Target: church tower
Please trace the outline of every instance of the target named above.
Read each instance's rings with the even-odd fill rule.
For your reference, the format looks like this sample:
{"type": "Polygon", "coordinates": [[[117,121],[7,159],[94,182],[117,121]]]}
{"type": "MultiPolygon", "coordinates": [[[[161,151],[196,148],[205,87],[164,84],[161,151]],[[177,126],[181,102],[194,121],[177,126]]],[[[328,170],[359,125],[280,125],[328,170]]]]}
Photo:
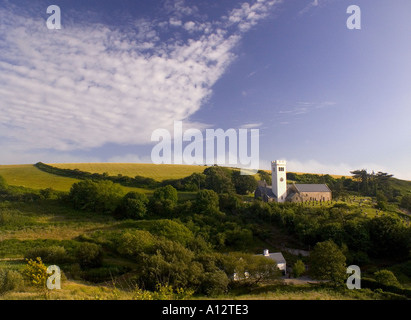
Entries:
{"type": "Polygon", "coordinates": [[[271,162],[272,176],[272,191],[277,198],[277,202],[285,202],[287,195],[286,171],[286,161],[284,160],[277,160],[271,162]]]}

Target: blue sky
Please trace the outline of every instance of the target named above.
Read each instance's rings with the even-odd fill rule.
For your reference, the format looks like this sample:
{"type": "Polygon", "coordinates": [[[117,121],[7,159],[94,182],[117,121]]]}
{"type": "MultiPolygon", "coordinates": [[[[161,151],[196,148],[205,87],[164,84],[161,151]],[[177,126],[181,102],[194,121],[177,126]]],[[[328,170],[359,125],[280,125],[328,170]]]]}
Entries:
{"type": "Polygon", "coordinates": [[[169,128],[172,133],[173,121],[183,121],[186,128],[220,128],[224,129],[255,128],[260,130],[260,168],[268,169],[270,160],[287,159],[288,170],[321,173],[348,174],[350,170],[361,169],[389,172],[399,178],[411,180],[411,128],[411,2],[407,0],[280,0],[216,1],[212,0],[118,1],[99,0],[0,1],[0,164],[75,162],[151,162],[150,153],[154,144],[150,141],[151,133],[157,128],[169,128]],[[52,4],[59,5],[62,15],[62,30],[50,30],[46,28],[47,7],[52,4]],[[346,26],[348,6],[353,4],[361,7],[361,30],[349,30],[346,26]]]}

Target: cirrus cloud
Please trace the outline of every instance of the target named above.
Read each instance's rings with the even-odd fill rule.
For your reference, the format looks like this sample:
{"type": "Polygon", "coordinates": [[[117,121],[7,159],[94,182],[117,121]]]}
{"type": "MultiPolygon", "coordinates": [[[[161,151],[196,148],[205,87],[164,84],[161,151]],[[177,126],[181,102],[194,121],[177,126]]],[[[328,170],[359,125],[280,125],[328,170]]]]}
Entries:
{"type": "Polygon", "coordinates": [[[121,144],[148,144],[152,131],[158,128],[171,128],[174,121],[188,120],[212,94],[212,87],[235,58],[233,50],[238,44],[242,34],[267,15],[273,6],[280,1],[265,1],[259,0],[252,4],[244,4],[233,10],[219,21],[206,22],[189,20],[183,23],[183,18],[196,10],[184,7],[184,1],[176,1],[179,14],[171,17],[166,21],[140,19],[129,28],[118,28],[97,23],[63,24],[62,30],[47,30],[44,18],[13,12],[10,6],[0,9],[0,49],[0,127],[1,147],[6,148],[55,150],[66,152],[73,150],[96,148],[108,143],[121,144]],[[167,24],[173,26],[173,35],[162,41],[164,28],[167,24]],[[180,36],[175,36],[175,32],[180,32],[180,36]]]}

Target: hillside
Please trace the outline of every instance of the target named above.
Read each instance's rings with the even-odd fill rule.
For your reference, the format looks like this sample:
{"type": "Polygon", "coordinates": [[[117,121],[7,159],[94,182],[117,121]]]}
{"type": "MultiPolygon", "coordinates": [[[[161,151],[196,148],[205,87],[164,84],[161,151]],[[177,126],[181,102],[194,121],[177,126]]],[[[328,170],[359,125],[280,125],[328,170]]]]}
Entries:
{"type": "MultiPolygon", "coordinates": [[[[23,258],[41,256],[46,264],[58,264],[65,274],[64,290],[52,294],[55,299],[85,299],[97,296],[103,299],[111,299],[117,295],[124,299],[135,299],[143,294],[134,287],[136,282],[153,291],[155,287],[150,270],[157,270],[156,279],[195,291],[194,298],[243,299],[388,299],[409,297],[411,285],[410,260],[406,253],[409,234],[409,216],[398,209],[398,193],[403,195],[411,193],[411,182],[391,179],[391,189],[396,187],[393,198],[378,210],[376,198],[355,193],[357,186],[353,181],[348,184],[349,188],[333,201],[298,204],[279,204],[254,201],[251,193],[238,194],[235,189],[220,189],[234,182],[234,171],[228,168],[194,166],[132,164],[57,164],[53,168],[77,170],[74,174],[90,172],[90,177],[99,177],[94,182],[62,176],[73,172],[55,170],[57,174],[47,173],[32,165],[0,166],[0,174],[7,184],[0,183],[0,279],[4,270],[24,271],[26,263],[23,258]],[[346,257],[348,264],[360,264],[365,278],[369,277],[367,289],[358,292],[308,284],[303,280],[292,286],[286,285],[286,279],[270,273],[264,280],[246,280],[241,286],[229,279],[242,258],[254,268],[267,268],[254,255],[267,248],[272,252],[282,251],[290,268],[300,259],[309,268],[311,260],[288,249],[311,250],[318,243],[330,240],[339,246],[346,257]],[[402,285],[386,292],[371,290],[379,287],[373,281],[374,273],[383,268],[393,271],[402,285]],[[119,175],[139,176],[156,179],[156,185],[145,188],[126,187],[106,180],[119,175]],[[185,189],[181,182],[194,173],[202,173],[204,180],[199,182],[200,190],[181,191],[159,180],[168,180],[179,188],[185,189]],[[102,256],[97,265],[86,265],[78,251],[84,246],[99,250],[102,256]],[[74,182],[77,186],[77,194],[69,195],[69,191],[74,182]],[[132,190],[131,196],[124,195],[132,190]],[[112,287],[115,278],[116,288],[112,287]]],[[[344,179],[306,174],[294,174],[294,178],[306,181],[329,181],[335,187],[341,186],[344,179]]],[[[43,298],[33,287],[25,286],[22,292],[9,292],[4,297],[11,299],[43,298]]]]}
{"type": "Polygon", "coordinates": [[[107,173],[110,175],[117,175],[119,174],[130,177],[141,176],[151,178],[158,181],[162,181],[168,179],[174,179],[183,178],[192,174],[193,173],[202,173],[207,166],[191,165],[171,165],[166,164],[160,165],[153,164],[133,163],[73,163],[71,164],[49,164],[55,167],[65,169],[76,169],[93,173],[101,173],[99,174],[107,173]]]}

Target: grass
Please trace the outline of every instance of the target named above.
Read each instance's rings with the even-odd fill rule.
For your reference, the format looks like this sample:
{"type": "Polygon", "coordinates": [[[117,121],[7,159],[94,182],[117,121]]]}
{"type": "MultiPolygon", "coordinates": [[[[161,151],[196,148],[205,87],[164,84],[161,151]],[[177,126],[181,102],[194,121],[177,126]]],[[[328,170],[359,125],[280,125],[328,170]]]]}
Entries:
{"type": "Polygon", "coordinates": [[[49,164],[58,168],[67,169],[76,169],[93,173],[99,173],[101,174],[107,172],[109,175],[114,176],[120,174],[124,176],[135,177],[137,175],[154,179],[158,181],[162,181],[168,179],[176,179],[183,178],[192,174],[193,173],[202,173],[206,167],[205,166],[183,165],[161,164],[162,165],[135,163],[82,163],[80,164],[72,163],[66,164],[49,164]]]}
{"type": "Polygon", "coordinates": [[[38,169],[33,165],[0,165],[0,176],[4,176],[3,177],[10,186],[22,186],[27,188],[36,189],[41,189],[52,188],[58,191],[69,191],[72,185],[80,180],[64,177],[49,174],[38,169]]]}

